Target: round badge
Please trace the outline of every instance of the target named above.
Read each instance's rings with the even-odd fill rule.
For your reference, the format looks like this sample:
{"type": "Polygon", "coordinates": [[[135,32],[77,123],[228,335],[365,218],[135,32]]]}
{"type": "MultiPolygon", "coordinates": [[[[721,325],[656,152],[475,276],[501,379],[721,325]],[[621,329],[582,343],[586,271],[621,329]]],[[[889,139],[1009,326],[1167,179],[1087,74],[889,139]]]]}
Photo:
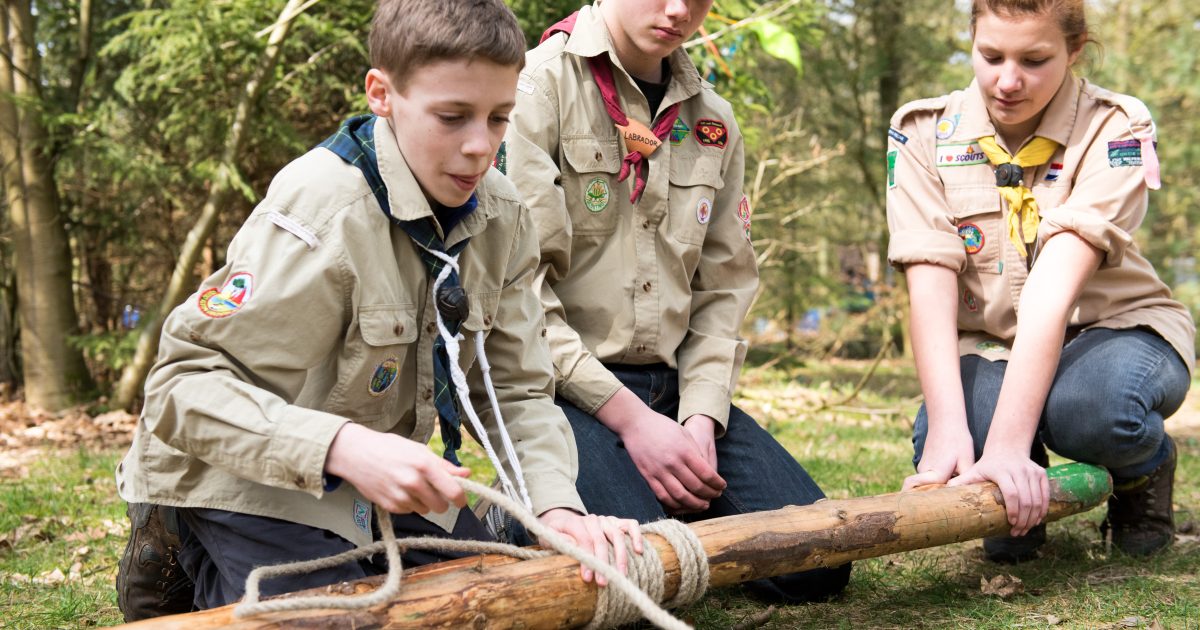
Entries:
{"type": "Polygon", "coordinates": [[[963,239],[965,249],[968,254],[972,255],[977,253],[983,249],[985,242],[985,238],[983,232],[978,226],[969,223],[959,226],[958,231],[959,236],[963,239]]]}
{"type": "Polygon", "coordinates": [[[610,197],[609,183],[606,178],[597,177],[590,181],[584,191],[584,202],[589,211],[596,213],[603,211],[609,203],[610,197]]]}
{"type": "Polygon", "coordinates": [[[213,318],[222,318],[230,316],[239,311],[251,297],[253,286],[253,278],[251,274],[242,272],[235,274],[227,280],[220,290],[212,287],[201,294],[198,301],[199,308],[204,315],[213,318]]]}
{"type": "Polygon", "coordinates": [[[697,205],[696,215],[697,219],[700,224],[707,224],[711,217],[712,208],[711,201],[707,198],[701,197],[697,205]]]}
{"type": "Polygon", "coordinates": [[[936,137],[939,139],[948,139],[956,129],[957,123],[953,118],[941,118],[936,125],[936,137]]]}
{"type": "Polygon", "coordinates": [[[398,360],[395,358],[388,358],[379,364],[374,371],[369,386],[369,393],[373,396],[379,396],[386,392],[396,380],[398,373],[398,360]]]}

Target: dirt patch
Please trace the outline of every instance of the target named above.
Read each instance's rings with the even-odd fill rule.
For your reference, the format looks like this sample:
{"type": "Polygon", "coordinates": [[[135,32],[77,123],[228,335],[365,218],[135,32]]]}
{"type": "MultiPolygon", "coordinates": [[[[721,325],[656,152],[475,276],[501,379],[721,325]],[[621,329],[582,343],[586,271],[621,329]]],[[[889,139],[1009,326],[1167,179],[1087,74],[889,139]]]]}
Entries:
{"type": "Polygon", "coordinates": [[[121,410],[93,416],[82,406],[55,413],[30,408],[20,401],[0,402],[0,477],[21,478],[28,476],[28,464],[50,452],[57,452],[82,448],[103,450],[127,447],[131,442],[137,417],[121,410]]]}

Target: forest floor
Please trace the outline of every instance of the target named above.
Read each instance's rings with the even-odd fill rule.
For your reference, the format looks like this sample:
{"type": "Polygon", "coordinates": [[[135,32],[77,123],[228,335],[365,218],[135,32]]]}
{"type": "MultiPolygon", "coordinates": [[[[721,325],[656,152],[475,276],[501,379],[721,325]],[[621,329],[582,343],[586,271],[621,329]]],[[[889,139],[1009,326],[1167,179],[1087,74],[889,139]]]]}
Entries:
{"type": "MultiPolygon", "coordinates": [[[[1037,560],[1013,566],[995,564],[985,560],[978,540],[857,562],[844,595],[828,603],[775,607],[754,599],[741,587],[715,588],[699,603],[676,613],[698,628],[1045,628],[1200,628],[1200,491],[1200,393],[1195,386],[1184,406],[1167,424],[1181,451],[1175,493],[1177,540],[1171,550],[1148,559],[1132,559],[1106,547],[1098,537],[1103,507],[1050,525],[1048,542],[1037,560]],[[984,585],[999,577],[1014,586],[998,590],[984,585]]],[[[0,628],[70,628],[113,625],[121,621],[112,586],[118,559],[129,532],[123,503],[116,495],[112,471],[130,442],[136,418],[120,411],[92,416],[82,408],[58,415],[32,413],[20,402],[0,403],[0,628]]],[[[832,499],[894,492],[911,469],[911,419],[921,399],[914,375],[904,361],[884,361],[860,389],[867,362],[835,361],[747,368],[737,401],[797,457],[832,499]]],[[[476,459],[467,463],[477,471],[487,468],[476,459]]]]}

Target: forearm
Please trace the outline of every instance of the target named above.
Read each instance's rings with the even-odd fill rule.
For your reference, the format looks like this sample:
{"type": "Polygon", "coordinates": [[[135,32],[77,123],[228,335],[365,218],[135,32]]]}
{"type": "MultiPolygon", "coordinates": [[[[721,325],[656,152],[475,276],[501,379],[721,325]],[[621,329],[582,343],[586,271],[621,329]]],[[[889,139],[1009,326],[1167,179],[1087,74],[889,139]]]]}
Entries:
{"type": "Polygon", "coordinates": [[[932,432],[968,430],[960,369],[957,327],[957,275],[949,268],[927,264],[909,265],[906,271],[910,295],[910,330],[917,371],[932,432]]]}
{"type": "Polygon", "coordinates": [[[1011,358],[1000,393],[986,449],[1027,449],[1032,441],[1059,362],[1069,315],[1085,285],[1097,268],[1103,253],[1072,232],[1064,232],[1053,237],[1047,242],[1024,287],[1020,301],[1018,327],[1011,358]]]}

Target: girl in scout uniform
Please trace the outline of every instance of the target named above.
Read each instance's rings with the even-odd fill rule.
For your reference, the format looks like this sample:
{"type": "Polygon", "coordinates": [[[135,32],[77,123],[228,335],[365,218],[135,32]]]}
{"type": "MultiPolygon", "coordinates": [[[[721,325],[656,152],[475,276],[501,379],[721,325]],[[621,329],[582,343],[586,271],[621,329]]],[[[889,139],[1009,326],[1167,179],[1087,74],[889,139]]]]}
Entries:
{"type": "Polygon", "coordinates": [[[974,0],[971,19],[975,80],[963,91],[907,104],[894,115],[889,132],[887,209],[890,233],[889,261],[905,271],[910,293],[913,348],[925,398],[914,428],[916,473],[903,484],[995,482],[1003,493],[1012,536],[984,540],[984,549],[993,560],[1016,561],[1032,557],[1046,535],[1042,521],[1048,507],[1045,446],[1069,459],[1105,466],[1112,473],[1115,488],[1102,529],[1124,553],[1144,556],[1170,545],[1173,539],[1172,486],[1177,450],[1163,423],[1183,402],[1194,365],[1194,323],[1131,240],[1146,213],[1148,190],[1160,187],[1154,124],[1141,101],[1103,89],[1073,75],[1071,68],[1088,39],[1082,0],[974,0]]]}
{"type": "MultiPolygon", "coordinates": [[[[541,45],[528,53],[508,134],[498,159],[528,204],[537,225],[541,256],[539,281],[556,376],[556,402],[570,421],[580,456],[577,487],[588,510],[650,522],[672,516],[695,520],[809,504],[825,496],[808,474],[776,440],[730,401],[747,347],[737,333],[759,283],[750,237],[751,210],[743,192],[744,144],[730,105],[705,83],[681,45],[700,27],[712,0],[604,0],[581,10],[547,30],[541,45]]],[[[851,567],[845,565],[754,582],[750,587],[767,597],[789,601],[828,598],[846,585],[851,567]]]]}

